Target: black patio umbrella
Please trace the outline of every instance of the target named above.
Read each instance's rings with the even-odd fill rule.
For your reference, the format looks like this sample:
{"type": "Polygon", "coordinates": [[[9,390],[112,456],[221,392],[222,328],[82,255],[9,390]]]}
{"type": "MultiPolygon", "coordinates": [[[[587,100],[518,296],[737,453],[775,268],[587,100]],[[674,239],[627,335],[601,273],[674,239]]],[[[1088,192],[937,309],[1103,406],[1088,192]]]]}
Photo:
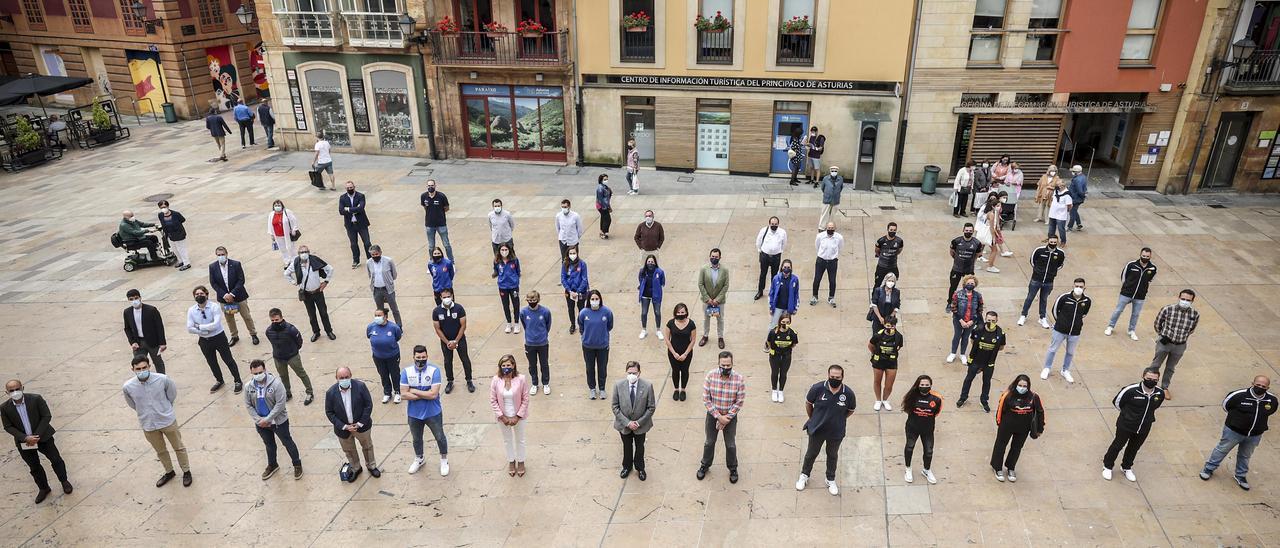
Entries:
{"type": "Polygon", "coordinates": [[[0,106],[5,106],[19,104],[31,96],[36,96],[43,111],[44,107],[41,97],[60,93],[91,84],[93,80],[89,78],[39,75],[27,75],[4,83],[0,83],[0,106]]]}

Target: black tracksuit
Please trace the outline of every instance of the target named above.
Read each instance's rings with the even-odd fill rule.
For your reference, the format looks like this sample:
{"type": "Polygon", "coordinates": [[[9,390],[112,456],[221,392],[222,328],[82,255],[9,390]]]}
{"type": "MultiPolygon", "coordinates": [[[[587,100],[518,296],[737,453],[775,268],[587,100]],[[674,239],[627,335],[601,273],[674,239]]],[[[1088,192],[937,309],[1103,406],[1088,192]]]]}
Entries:
{"type": "Polygon", "coordinates": [[[1054,317],[1054,331],[1073,336],[1081,335],[1084,317],[1088,314],[1091,307],[1091,298],[1086,295],[1081,295],[1077,300],[1072,292],[1068,292],[1059,296],[1053,307],[1054,317]]]}
{"type": "Polygon", "coordinates": [[[1122,283],[1120,294],[1137,301],[1145,300],[1151,282],[1157,274],[1157,267],[1149,261],[1145,266],[1138,260],[1128,262],[1122,273],[1122,283]]]}
{"type": "Polygon", "coordinates": [[[1030,391],[1025,394],[1018,394],[1013,391],[1006,391],[1001,394],[996,413],[997,434],[990,462],[992,469],[998,472],[1002,469],[1014,470],[1018,461],[1022,447],[1034,428],[1038,432],[1042,432],[1045,426],[1044,408],[1038,395],[1030,391]],[[1006,445],[1009,451],[1006,456],[1006,445]]]}
{"type": "Polygon", "coordinates": [[[923,460],[923,467],[926,471],[931,469],[934,441],[934,429],[937,415],[942,411],[943,399],[935,392],[931,391],[921,395],[917,389],[913,389],[915,393],[910,406],[903,410],[908,414],[905,426],[906,440],[904,450],[904,461],[907,468],[911,466],[913,452],[917,438],[922,442],[924,451],[923,460]]]}
{"type": "Polygon", "coordinates": [[[1124,453],[1121,468],[1126,471],[1132,468],[1136,455],[1150,432],[1151,426],[1155,419],[1155,412],[1165,399],[1164,390],[1157,386],[1148,394],[1141,383],[1134,383],[1121,389],[1113,399],[1113,406],[1120,411],[1116,424],[1116,434],[1103,459],[1104,467],[1109,470],[1114,468],[1115,460],[1123,447],[1124,453]]]}
{"type": "Polygon", "coordinates": [[[1263,434],[1268,428],[1268,417],[1275,413],[1280,404],[1276,395],[1268,392],[1261,398],[1255,398],[1251,393],[1252,387],[1233,391],[1224,399],[1223,407],[1227,414],[1224,425],[1239,434],[1246,436],[1254,436],[1263,434]]]}

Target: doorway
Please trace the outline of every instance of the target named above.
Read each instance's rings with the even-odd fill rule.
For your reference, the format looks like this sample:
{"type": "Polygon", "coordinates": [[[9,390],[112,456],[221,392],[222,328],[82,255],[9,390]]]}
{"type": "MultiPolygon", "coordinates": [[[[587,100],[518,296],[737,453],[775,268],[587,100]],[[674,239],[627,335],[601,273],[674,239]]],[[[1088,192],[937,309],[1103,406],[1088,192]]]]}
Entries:
{"type": "Polygon", "coordinates": [[[698,169],[727,171],[729,167],[730,121],[730,101],[718,99],[699,99],[697,105],[697,143],[696,165],[698,169]]]}
{"type": "Polygon", "coordinates": [[[645,97],[623,96],[623,161],[625,165],[625,144],[628,139],[634,139],[639,156],[639,165],[652,168],[655,164],[655,146],[656,148],[654,97],[645,97]]]}
{"type": "Polygon", "coordinates": [[[1234,178],[1241,154],[1245,146],[1249,130],[1255,113],[1251,112],[1224,112],[1221,116],[1215,135],[1200,188],[1207,189],[1228,188],[1232,186],[1234,178]]]}
{"type": "Polygon", "coordinates": [[[809,103],[805,102],[780,101],[775,103],[775,109],[773,125],[773,142],[770,163],[770,173],[790,173],[790,159],[788,153],[788,143],[794,131],[798,130],[801,136],[807,136],[809,116],[809,103]]]}

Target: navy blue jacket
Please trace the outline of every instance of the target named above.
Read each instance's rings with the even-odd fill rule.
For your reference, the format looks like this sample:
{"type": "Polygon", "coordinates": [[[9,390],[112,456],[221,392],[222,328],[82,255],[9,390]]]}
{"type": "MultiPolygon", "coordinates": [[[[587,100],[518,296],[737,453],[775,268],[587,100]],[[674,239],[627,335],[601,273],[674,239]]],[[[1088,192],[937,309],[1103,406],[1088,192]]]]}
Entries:
{"type": "Polygon", "coordinates": [[[353,196],[344,192],[339,199],[338,210],[339,214],[343,216],[344,222],[344,226],[356,226],[358,227],[370,225],[367,215],[365,211],[366,201],[365,195],[356,190],[353,196]],[[349,207],[350,211],[345,210],[349,207]]]}
{"type": "Polygon", "coordinates": [[[334,427],[335,434],[340,438],[349,438],[351,434],[342,428],[348,424],[359,423],[363,425],[357,431],[363,433],[371,429],[373,425],[371,417],[372,407],[372,398],[366,385],[361,381],[353,379],[350,387],[352,406],[352,414],[356,416],[354,418],[348,417],[340,393],[340,389],[336,383],[326,391],[325,400],[325,414],[334,427]]]}
{"type": "Polygon", "coordinates": [[[264,126],[274,126],[276,122],[270,107],[268,103],[265,102],[260,104],[257,110],[260,123],[264,126]]]}
{"type": "Polygon", "coordinates": [[[206,127],[209,131],[211,136],[216,137],[225,137],[230,131],[229,127],[221,116],[217,114],[211,114],[206,117],[206,127]]]}
{"type": "Polygon", "coordinates": [[[777,309],[783,309],[789,314],[795,314],[798,308],[799,294],[800,293],[798,276],[793,272],[788,279],[784,278],[783,274],[780,272],[774,276],[769,294],[770,313],[777,309]],[[785,303],[778,302],[778,296],[779,288],[783,283],[787,283],[788,295],[788,301],[785,303]]]}
{"type": "Polygon", "coordinates": [[[219,263],[215,260],[209,266],[209,279],[213,294],[219,304],[225,304],[224,296],[229,293],[233,295],[235,302],[240,302],[249,298],[245,285],[245,275],[241,263],[235,260],[227,259],[227,284],[223,279],[219,263]]]}

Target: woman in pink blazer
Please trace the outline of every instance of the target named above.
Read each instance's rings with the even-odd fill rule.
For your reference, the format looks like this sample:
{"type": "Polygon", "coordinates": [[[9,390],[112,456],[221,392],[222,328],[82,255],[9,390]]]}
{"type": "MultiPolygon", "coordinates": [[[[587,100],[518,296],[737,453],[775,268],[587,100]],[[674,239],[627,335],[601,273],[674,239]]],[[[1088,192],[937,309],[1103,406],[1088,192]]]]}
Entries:
{"type": "Polygon", "coordinates": [[[528,415],[529,394],[527,378],[519,373],[515,357],[509,354],[501,357],[498,362],[498,372],[491,381],[490,403],[503,436],[508,463],[508,476],[524,476],[526,471],[524,462],[526,454],[525,421],[528,415]]]}

